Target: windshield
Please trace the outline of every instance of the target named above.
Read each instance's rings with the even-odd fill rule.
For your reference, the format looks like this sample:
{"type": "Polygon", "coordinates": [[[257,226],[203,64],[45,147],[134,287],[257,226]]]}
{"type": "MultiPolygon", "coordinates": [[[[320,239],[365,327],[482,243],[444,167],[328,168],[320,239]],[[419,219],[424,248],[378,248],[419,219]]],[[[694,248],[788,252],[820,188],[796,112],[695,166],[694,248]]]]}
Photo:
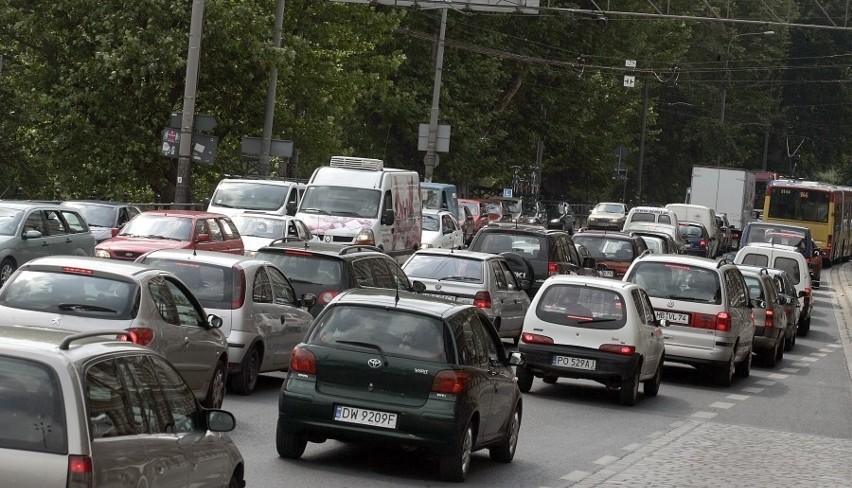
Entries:
{"type": "Polygon", "coordinates": [[[90,204],[74,202],[67,205],[79,211],[90,226],[101,227],[114,227],[116,220],[116,209],[112,207],[94,204],[90,204]]]}
{"type": "Polygon", "coordinates": [[[256,237],[274,239],[284,238],[285,231],[286,220],[278,219],[263,216],[247,215],[235,215],[232,219],[242,237],[256,237]]]}
{"type": "Polygon", "coordinates": [[[306,253],[299,250],[288,250],[284,252],[269,252],[259,251],[254,258],[273,262],[294,284],[305,283],[338,287],[342,286],[343,262],[334,258],[325,258],[318,254],[306,253]]]}
{"type": "Polygon", "coordinates": [[[428,214],[424,214],[422,217],[422,229],[426,231],[430,231],[437,232],[440,230],[440,221],[436,215],[428,214]]]}
{"type": "Polygon", "coordinates": [[[23,215],[22,211],[14,209],[0,208],[0,235],[10,236],[15,234],[23,215]]]}
{"type": "Polygon", "coordinates": [[[414,254],[405,264],[403,269],[409,278],[418,278],[454,281],[463,281],[469,283],[483,283],[483,261],[453,256],[441,256],[425,254],[414,254]]]}
{"type": "Polygon", "coordinates": [[[223,309],[234,309],[233,302],[240,302],[239,297],[234,297],[235,290],[232,286],[234,270],[230,267],[220,266],[204,263],[153,257],[144,260],[143,263],[152,267],[172,272],[184,282],[204,308],[223,309]]]}
{"type": "Polygon", "coordinates": [[[643,287],[650,296],[675,300],[683,300],[701,303],[721,304],[721,291],[718,273],[714,270],[689,265],[660,262],[644,262],[640,260],[624,280],[635,283],[643,287]]]}
{"type": "Polygon", "coordinates": [[[278,211],[284,206],[289,186],[283,185],[268,184],[254,181],[234,181],[220,183],[215,192],[211,201],[214,206],[248,210],[271,211],[278,211]]]}
{"type": "Polygon", "coordinates": [[[118,235],[129,237],[138,237],[175,240],[184,241],[189,241],[192,233],[192,219],[186,217],[159,215],[150,215],[140,214],[129,222],[118,235]]]}
{"type": "Polygon", "coordinates": [[[624,213],[624,208],[622,205],[613,203],[602,203],[597,205],[594,209],[595,212],[618,213],[624,213]]]}
{"type": "Polygon", "coordinates": [[[326,215],[345,216],[360,218],[377,218],[378,216],[381,194],[379,190],[330,186],[309,186],[306,190],[299,209],[300,212],[326,215]]]}
{"type": "Polygon", "coordinates": [[[814,222],[828,222],[829,210],[829,204],[832,196],[830,192],[817,189],[802,189],[778,187],[770,187],[770,202],[768,212],[768,219],[779,219],[798,220],[814,222]]]}

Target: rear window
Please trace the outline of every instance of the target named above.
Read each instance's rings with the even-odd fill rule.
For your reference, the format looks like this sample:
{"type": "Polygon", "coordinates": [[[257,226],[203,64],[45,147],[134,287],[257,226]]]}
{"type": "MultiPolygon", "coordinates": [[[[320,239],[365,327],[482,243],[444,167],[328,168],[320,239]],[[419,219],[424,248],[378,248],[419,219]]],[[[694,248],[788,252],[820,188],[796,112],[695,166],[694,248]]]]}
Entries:
{"type": "Polygon", "coordinates": [[[514,252],[528,259],[547,259],[547,238],[544,236],[534,236],[519,234],[483,233],[477,243],[477,248],[472,250],[494,254],[498,254],[506,252],[514,252]]]}
{"type": "Polygon", "coordinates": [[[451,349],[447,343],[446,329],[442,320],[431,317],[402,311],[360,306],[339,305],[329,309],[322,317],[307,339],[308,344],[347,347],[363,347],[381,351],[384,355],[439,362],[447,362],[447,352],[451,349]]]}
{"type": "Polygon", "coordinates": [[[325,285],[339,286],[343,280],[343,262],[338,259],[298,250],[287,250],[283,252],[265,252],[261,251],[256,254],[255,258],[265,260],[277,265],[292,282],[325,285]]]}
{"type": "Polygon", "coordinates": [[[684,238],[691,237],[702,237],[703,231],[701,227],[693,225],[680,225],[679,228],[680,233],[684,238]]]}
{"type": "Polygon", "coordinates": [[[743,255],[741,264],[763,267],[768,267],[768,256],[761,254],[752,253],[748,253],[743,255]]]}
{"type": "Polygon", "coordinates": [[[138,304],[138,287],[135,282],[122,281],[85,274],[86,270],[75,268],[69,268],[69,272],[56,272],[24,270],[12,281],[3,286],[0,296],[0,305],[20,309],[115,320],[130,320],[136,315],[138,304]]]}
{"type": "Polygon", "coordinates": [[[415,254],[405,264],[403,268],[408,278],[418,278],[435,279],[451,281],[459,281],[471,283],[483,283],[483,261],[453,256],[440,256],[415,254]]]}
{"type": "Polygon", "coordinates": [[[66,425],[61,390],[58,378],[53,370],[42,364],[29,360],[0,356],[0,449],[10,449],[62,454],[67,453],[66,425]]]}
{"type": "Polygon", "coordinates": [[[594,236],[578,234],[574,236],[574,242],[585,246],[596,260],[632,261],[634,257],[632,242],[628,240],[611,237],[601,236],[594,236]]]}
{"type": "Polygon", "coordinates": [[[610,290],[581,285],[569,285],[553,285],[546,288],[538,302],[536,314],[539,319],[554,324],[595,329],[619,329],[625,325],[625,305],[621,295],[610,290]]]}
{"type": "Polygon", "coordinates": [[[231,267],[219,266],[203,263],[152,257],[143,261],[146,265],[171,272],[184,282],[203,307],[217,309],[232,309],[234,300],[234,290],[232,285],[234,271],[231,267]]]}
{"type": "Polygon", "coordinates": [[[719,278],[717,271],[685,264],[647,261],[640,262],[632,269],[630,275],[624,279],[642,286],[651,297],[689,301],[699,303],[721,304],[721,290],[719,278]]]}
{"type": "Polygon", "coordinates": [[[774,264],[775,268],[783,270],[790,276],[793,283],[795,284],[799,284],[801,277],[801,270],[798,261],[794,259],[785,257],[776,257],[774,264]]]}
{"type": "Polygon", "coordinates": [[[635,213],[631,218],[631,222],[654,222],[655,218],[654,214],[648,213],[635,213]]]}

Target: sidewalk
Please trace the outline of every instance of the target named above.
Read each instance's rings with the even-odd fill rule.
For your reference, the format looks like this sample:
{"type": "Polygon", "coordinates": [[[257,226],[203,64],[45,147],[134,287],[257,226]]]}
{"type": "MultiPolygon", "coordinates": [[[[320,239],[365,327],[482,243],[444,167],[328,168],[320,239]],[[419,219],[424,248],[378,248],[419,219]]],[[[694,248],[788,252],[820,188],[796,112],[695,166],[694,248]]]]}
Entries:
{"type": "MultiPolygon", "coordinates": [[[[570,488],[623,487],[682,487],[699,488],[771,486],[776,487],[827,487],[852,486],[852,438],[833,438],[712,422],[694,417],[671,425],[672,429],[614,462],[587,476],[565,477],[570,488]],[[766,469],[764,453],[782,453],[796,451],[796,456],[783,456],[783,462],[772,463],[772,469],[766,469]],[[754,453],[755,456],[739,456],[734,453],[754,453]],[[720,464],[721,458],[726,460],[724,467],[720,464]]],[[[846,359],[852,389],[852,270],[852,263],[844,263],[823,271],[830,273],[830,286],[835,292],[828,298],[823,294],[822,300],[829,300],[837,322],[841,344],[831,344],[832,348],[842,349],[846,359]]]]}

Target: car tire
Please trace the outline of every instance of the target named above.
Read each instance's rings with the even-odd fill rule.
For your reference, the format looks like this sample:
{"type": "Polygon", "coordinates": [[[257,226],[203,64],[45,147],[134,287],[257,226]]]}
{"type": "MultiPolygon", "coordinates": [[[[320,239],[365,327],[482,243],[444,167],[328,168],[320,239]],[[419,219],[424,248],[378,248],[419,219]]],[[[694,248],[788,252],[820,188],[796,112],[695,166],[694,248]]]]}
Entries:
{"type": "Polygon", "coordinates": [[[531,286],[535,283],[535,277],[533,268],[529,260],[518,254],[513,252],[504,252],[504,253],[499,254],[505,258],[510,269],[519,281],[525,278],[517,278],[519,273],[523,273],[526,277],[525,279],[529,281],[531,286]]]}
{"type": "Polygon", "coordinates": [[[661,383],[662,378],[662,374],[663,358],[661,358],[657,366],[654,376],[650,379],[643,382],[643,392],[644,396],[649,397],[654,397],[658,395],[659,390],[661,383]]]}
{"type": "Polygon", "coordinates": [[[534,376],[530,369],[527,366],[516,366],[516,372],[517,384],[521,392],[526,393],[530,391],[533,382],[534,376]]]}
{"type": "Polygon", "coordinates": [[[215,368],[211,379],[206,398],[202,403],[203,407],[217,409],[221,408],[224,398],[226,386],[226,363],[220,359],[215,368]]]}
{"type": "Polygon", "coordinates": [[[788,337],[786,337],[784,347],[785,351],[792,351],[796,341],[796,332],[795,332],[788,337]]]}
{"type": "Polygon", "coordinates": [[[280,457],[288,459],[299,459],[303,454],[307,445],[307,438],[303,435],[284,431],[281,427],[280,420],[276,432],[276,448],[280,457]]]}
{"type": "Polygon", "coordinates": [[[767,367],[772,368],[776,368],[778,361],[778,350],[779,348],[777,344],[773,350],[764,352],[763,357],[767,367]]]}
{"type": "Polygon", "coordinates": [[[747,353],[746,358],[735,366],[735,373],[737,377],[744,378],[748,378],[750,375],[753,357],[753,349],[750,347],[748,354],[747,353]]]}
{"type": "Polygon", "coordinates": [[[241,395],[251,395],[256,386],[262,359],[258,347],[254,344],[246,353],[240,371],[229,376],[231,390],[241,395]]]}
{"type": "Polygon", "coordinates": [[[16,270],[17,266],[15,262],[12,258],[8,257],[0,261],[0,287],[2,287],[16,270]]]}
{"type": "Polygon", "coordinates": [[[732,380],[735,369],[735,354],[733,351],[730,359],[723,364],[716,366],[713,372],[713,382],[719,386],[730,387],[732,383],[732,380]]]}
{"type": "Polygon", "coordinates": [[[798,329],[798,335],[804,337],[808,336],[810,326],[811,318],[809,315],[800,325],[798,329]]]}
{"type": "Polygon", "coordinates": [[[462,482],[466,479],[470,469],[474,440],[474,428],[473,423],[471,420],[465,427],[455,448],[453,453],[446,455],[440,456],[440,477],[442,481],[457,482],[462,482]]]}
{"type": "Polygon", "coordinates": [[[784,345],[782,340],[778,345],[776,353],[776,362],[780,362],[783,360],[784,352],[784,345]]]}
{"type": "Polygon", "coordinates": [[[493,447],[489,448],[489,455],[491,460],[496,462],[507,463],[511,462],[515,454],[518,440],[521,421],[521,405],[517,404],[509,420],[509,424],[503,441],[493,447]]]}
{"type": "Polygon", "coordinates": [[[638,401],[641,366],[641,363],[637,365],[636,370],[631,378],[622,381],[619,391],[619,397],[621,405],[630,406],[634,406],[638,401]]]}
{"type": "Polygon", "coordinates": [[[245,486],[244,482],[242,478],[238,476],[237,472],[234,472],[231,477],[228,486],[228,488],[242,488],[245,486]]]}

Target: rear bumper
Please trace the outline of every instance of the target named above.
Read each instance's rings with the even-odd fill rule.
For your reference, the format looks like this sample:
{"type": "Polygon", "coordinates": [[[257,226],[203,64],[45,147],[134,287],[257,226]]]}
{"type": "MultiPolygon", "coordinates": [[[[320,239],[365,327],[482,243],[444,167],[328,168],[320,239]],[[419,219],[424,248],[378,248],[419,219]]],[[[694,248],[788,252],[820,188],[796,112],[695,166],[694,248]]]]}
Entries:
{"type": "Polygon", "coordinates": [[[525,354],[526,360],[525,365],[537,376],[551,376],[593,380],[615,386],[625,380],[633,377],[639,364],[639,354],[623,355],[604,352],[594,349],[574,346],[556,345],[532,345],[521,343],[517,349],[525,354]],[[555,355],[559,356],[592,360],[596,361],[595,370],[589,370],[553,365],[555,355]]]}

